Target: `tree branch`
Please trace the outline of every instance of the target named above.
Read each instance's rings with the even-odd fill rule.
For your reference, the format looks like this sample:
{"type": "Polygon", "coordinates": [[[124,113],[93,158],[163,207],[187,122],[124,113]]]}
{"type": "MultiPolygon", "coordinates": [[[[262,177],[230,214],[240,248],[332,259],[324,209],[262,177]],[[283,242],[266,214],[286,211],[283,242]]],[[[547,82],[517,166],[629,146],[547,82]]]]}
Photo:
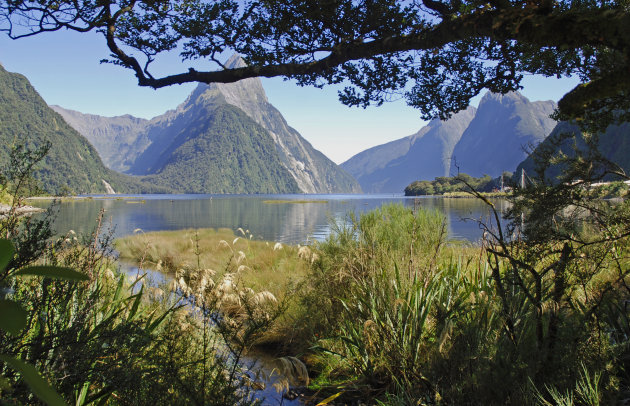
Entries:
{"type": "Polygon", "coordinates": [[[549,15],[538,15],[535,9],[513,9],[507,10],[482,10],[451,20],[446,20],[432,27],[413,34],[401,36],[391,36],[363,43],[354,42],[337,45],[329,55],[313,62],[299,63],[283,63],[253,66],[217,71],[192,71],[153,79],[146,77],[137,61],[123,52],[114,41],[115,26],[108,27],[107,36],[108,47],[121,61],[125,66],[132,68],[135,72],[140,86],[158,88],[190,82],[220,83],[229,83],[252,77],[264,77],[310,75],[321,74],[352,60],[369,59],[379,55],[410,51],[426,51],[440,48],[452,43],[473,38],[487,38],[505,41],[512,39],[541,47],[558,47],[604,46],[617,49],[630,47],[630,14],[619,10],[575,11],[549,15]]]}

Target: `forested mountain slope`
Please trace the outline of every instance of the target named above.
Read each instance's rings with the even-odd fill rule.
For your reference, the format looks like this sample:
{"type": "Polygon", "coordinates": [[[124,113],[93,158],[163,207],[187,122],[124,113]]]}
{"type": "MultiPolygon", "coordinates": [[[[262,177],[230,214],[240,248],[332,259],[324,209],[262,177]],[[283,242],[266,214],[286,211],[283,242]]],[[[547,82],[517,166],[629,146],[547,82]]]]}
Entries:
{"type": "Polygon", "coordinates": [[[107,183],[118,193],[131,193],[157,191],[166,191],[162,188],[156,188],[131,177],[114,172],[104,166],[95,148],[80,134],[65,122],[63,118],[49,107],[24,76],[8,72],[0,65],[0,165],[4,171],[9,162],[11,148],[20,144],[30,148],[38,147],[50,142],[50,150],[43,160],[36,168],[34,175],[43,191],[53,194],[70,193],[107,193],[107,183]]]}

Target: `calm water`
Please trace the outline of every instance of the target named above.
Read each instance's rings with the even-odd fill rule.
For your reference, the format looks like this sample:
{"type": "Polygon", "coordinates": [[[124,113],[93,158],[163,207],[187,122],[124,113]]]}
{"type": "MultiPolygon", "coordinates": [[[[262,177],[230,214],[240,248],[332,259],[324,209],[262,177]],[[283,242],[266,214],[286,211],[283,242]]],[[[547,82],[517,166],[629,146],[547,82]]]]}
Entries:
{"type": "MultiPolygon", "coordinates": [[[[229,228],[235,230],[239,227],[249,230],[255,238],[294,244],[324,239],[329,233],[331,219],[341,220],[350,212],[361,213],[388,203],[398,203],[410,207],[418,206],[439,210],[447,216],[449,236],[454,239],[478,240],[482,235],[476,220],[488,218],[489,211],[483,203],[476,199],[446,199],[438,197],[424,197],[416,198],[388,195],[141,195],[95,196],[90,198],[59,203],[55,230],[60,234],[72,229],[78,232],[88,233],[94,229],[99,211],[104,208],[106,224],[113,227],[116,237],[132,234],[137,228],[144,231],[173,230],[191,228],[229,228]],[[295,203],[279,203],[280,200],[295,203]],[[319,202],[297,202],[306,200],[319,202]]],[[[33,205],[44,207],[51,203],[43,201],[33,201],[33,205]]],[[[506,202],[498,201],[498,207],[506,206],[506,202]]]]}

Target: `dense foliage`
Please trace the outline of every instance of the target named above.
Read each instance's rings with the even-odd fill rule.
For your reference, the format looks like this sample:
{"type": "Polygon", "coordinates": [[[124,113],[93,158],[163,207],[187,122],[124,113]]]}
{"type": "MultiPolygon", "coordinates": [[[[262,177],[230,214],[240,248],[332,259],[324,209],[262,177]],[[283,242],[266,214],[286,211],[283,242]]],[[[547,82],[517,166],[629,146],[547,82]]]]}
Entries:
{"type": "MultiPolygon", "coordinates": [[[[326,393],[340,393],[346,398],[388,404],[506,404],[533,405],[566,404],[571,400],[584,405],[614,404],[628,398],[629,379],[627,374],[628,324],[622,305],[630,293],[627,288],[629,274],[627,226],[612,240],[597,240],[612,230],[596,226],[597,219],[582,226],[574,241],[561,242],[553,232],[545,241],[526,243],[521,238],[507,242],[495,227],[488,226],[486,243],[482,248],[448,244],[445,233],[445,219],[439,214],[420,210],[415,213],[400,206],[389,206],[338,225],[329,239],[318,247],[321,260],[315,262],[301,297],[304,313],[298,325],[308,345],[321,351],[310,361],[320,374],[316,384],[326,393]]],[[[629,212],[627,202],[605,213],[611,215],[629,212]]]]}
{"type": "MultiPolygon", "coordinates": [[[[405,188],[405,196],[434,195],[441,195],[453,192],[464,192],[471,189],[481,192],[491,192],[500,188],[502,184],[500,178],[493,179],[487,175],[483,177],[477,178],[472,177],[464,173],[462,173],[457,176],[451,177],[437,177],[432,181],[416,181],[412,183],[405,188]]],[[[503,177],[506,182],[511,179],[511,173],[504,173],[503,177]]]]}
{"type": "MultiPolygon", "coordinates": [[[[2,186],[12,191],[12,207],[9,214],[0,218],[1,250],[0,270],[1,304],[3,311],[2,329],[0,333],[1,377],[0,395],[6,404],[35,404],[34,394],[48,402],[54,398],[78,405],[99,404],[147,405],[162,404],[199,405],[256,404],[248,384],[251,374],[241,362],[241,355],[257,335],[266,328],[280,309],[274,304],[248,312],[232,306],[230,315],[223,310],[228,295],[235,295],[234,289],[214,281],[211,274],[198,268],[186,270],[171,288],[157,286],[140,271],[135,275],[120,273],[112,259],[111,236],[100,228],[102,213],[91,236],[78,236],[72,231],[54,239],[50,227],[52,210],[37,218],[19,216],[16,209],[23,205],[24,180],[31,174],[26,170],[13,172],[2,186]],[[45,276],[17,277],[30,264],[63,267],[80,276],[71,280],[55,280],[45,276]],[[14,313],[7,313],[7,304],[22,307],[23,323],[13,323],[14,328],[5,329],[14,313]],[[41,392],[49,381],[55,391],[41,392]],[[43,382],[33,368],[43,376],[43,382]],[[11,244],[16,250],[7,250],[11,244]]],[[[27,152],[20,156],[19,168],[30,168],[42,155],[41,151],[27,152]]],[[[252,309],[253,305],[245,297],[242,301],[244,309],[252,309]]]]}
{"type": "MultiPolygon", "coordinates": [[[[302,354],[311,369],[319,396],[340,396],[346,401],[391,404],[565,404],[573,399],[587,405],[610,404],[627,400],[630,384],[628,369],[630,331],[624,305],[630,296],[628,201],[612,205],[602,201],[598,190],[540,183],[522,191],[512,200],[511,224],[506,228],[498,214],[486,225],[483,246],[469,246],[448,241],[446,220],[440,213],[393,205],[337,222],[325,243],[278,252],[282,245],[250,244],[246,231],[241,238],[209,242],[222,255],[208,254],[207,234],[195,232],[177,244],[154,245],[150,239],[132,247],[140,264],[153,262],[156,267],[176,271],[170,287],[157,288],[144,278],[119,275],[108,258],[108,237],[97,231],[83,243],[71,232],[59,239],[51,239],[47,219],[4,218],[0,230],[16,245],[16,253],[1,276],[5,296],[25,307],[27,327],[12,335],[0,332],[0,352],[34,365],[64,399],[80,404],[101,400],[114,404],[245,404],[255,375],[240,363],[242,355],[257,342],[280,343],[288,355],[302,354]],[[86,282],[14,278],[15,271],[33,262],[72,267],[88,277],[86,282]],[[287,268],[301,268],[302,280],[296,285],[266,276],[287,268]],[[180,251],[193,255],[176,261],[180,251]]],[[[31,390],[22,383],[21,374],[4,364],[2,396],[17,403],[31,403],[31,390]]],[[[296,357],[284,357],[286,368],[307,382],[304,366],[296,357]]],[[[26,176],[29,165],[21,165],[15,176],[26,176]]],[[[20,205],[19,190],[14,188],[14,201],[20,205]]],[[[581,177],[587,179],[590,168],[582,168],[581,177]]],[[[13,177],[11,185],[25,184],[13,177]]],[[[37,159],[40,152],[25,156],[37,159]]]]}
{"type": "MultiPolygon", "coordinates": [[[[630,396],[630,326],[626,307],[629,299],[630,203],[624,199],[614,204],[602,200],[600,190],[589,186],[611,174],[625,178],[624,170],[595,151],[597,135],[589,130],[584,151],[556,156],[547,147],[537,156],[536,179],[513,193],[507,227],[488,199],[473,191],[494,213],[492,223],[484,224],[484,245],[474,248],[447,243],[445,221],[439,214],[391,206],[339,224],[310,260],[311,270],[297,292],[293,328],[286,331],[293,351],[319,350],[311,361],[320,375],[315,385],[334,396],[394,404],[625,404],[630,396]],[[545,170],[558,163],[564,169],[553,182],[545,177],[545,170]]],[[[19,0],[0,2],[3,30],[16,37],[65,28],[102,31],[115,63],[133,70],[142,86],[160,87],[192,81],[231,82],[251,76],[286,76],[311,85],[350,83],[340,98],[349,105],[379,104],[400,92],[427,117],[444,117],[468,106],[469,100],[485,88],[502,94],[519,88],[524,72],[554,76],[579,75],[583,82],[559,101],[558,119],[576,119],[583,129],[603,130],[616,120],[629,118],[629,18],[627,1],[486,1],[468,0],[407,2],[336,0],[313,3],[298,1],[243,2],[224,0],[211,3],[191,1],[64,1],[51,3],[19,0]],[[148,72],[153,59],[181,44],[184,58],[208,58],[220,65],[218,57],[225,49],[241,52],[250,66],[204,73],[193,70],[157,79],[148,72]],[[144,55],[142,62],[132,56],[133,51],[144,55]]],[[[18,249],[8,271],[37,260],[71,264],[92,278],[88,284],[11,281],[12,295],[28,309],[29,327],[17,338],[0,335],[1,350],[35,364],[68,399],[85,401],[107,396],[112,403],[124,403],[127,395],[135,403],[235,403],[243,400],[237,362],[243,350],[278,314],[270,299],[264,299],[234,282],[241,265],[230,261],[221,280],[199,266],[180,270],[174,289],[196,307],[183,324],[175,317],[174,302],[143,301],[144,289],[118,278],[127,300],[115,300],[119,288],[106,288],[102,262],[93,262],[98,240],[84,246],[49,245],[46,224],[35,222],[18,233],[6,233],[18,249]],[[230,351],[226,357],[211,344],[218,336],[230,351]],[[77,358],[69,348],[79,338],[86,348],[77,358]]],[[[17,401],[29,402],[30,393],[5,365],[3,372],[17,401]]]]}
{"type": "Polygon", "coordinates": [[[354,0],[324,0],[314,4],[295,0],[250,1],[222,0],[210,3],[184,0],[140,1],[115,0],[43,3],[29,0],[0,2],[1,30],[16,38],[67,28],[82,32],[94,30],[103,34],[113,63],[132,69],[140,85],[156,88],[188,82],[232,82],[255,76],[276,76],[295,77],[302,85],[349,84],[339,97],[348,105],[380,104],[394,95],[403,94],[409,103],[422,111],[423,117],[448,117],[450,113],[466,108],[470,100],[484,88],[500,94],[519,89],[524,74],[531,73],[552,76],[578,75],[584,81],[559,102],[561,117],[576,118],[590,115],[609,120],[628,110],[628,30],[630,18],[625,1],[540,0],[523,2],[518,0],[426,0],[415,2],[380,0],[366,2],[354,0]],[[182,59],[206,59],[220,70],[204,72],[184,68],[181,73],[160,77],[151,74],[152,63],[165,53],[179,49],[182,59]],[[242,53],[249,67],[224,69],[219,59],[225,51],[242,53]]]}

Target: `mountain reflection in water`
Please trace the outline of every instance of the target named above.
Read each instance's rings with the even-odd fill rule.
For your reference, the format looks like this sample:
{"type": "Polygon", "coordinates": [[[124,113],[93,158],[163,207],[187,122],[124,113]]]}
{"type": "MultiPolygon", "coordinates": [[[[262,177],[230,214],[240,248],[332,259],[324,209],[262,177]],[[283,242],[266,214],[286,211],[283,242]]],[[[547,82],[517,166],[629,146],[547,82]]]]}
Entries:
{"type": "MultiPolygon", "coordinates": [[[[138,228],[144,232],[193,228],[229,228],[235,230],[239,227],[249,231],[254,238],[293,244],[304,244],[316,240],[322,240],[329,234],[331,220],[344,220],[349,212],[360,213],[374,209],[384,204],[397,203],[411,208],[415,206],[442,211],[448,219],[448,233],[450,238],[476,241],[481,238],[482,233],[476,220],[489,220],[489,210],[483,202],[472,198],[410,197],[387,195],[128,195],[100,196],[94,195],[87,198],[67,200],[59,203],[54,229],[58,234],[64,233],[71,229],[77,232],[89,233],[93,231],[99,211],[104,208],[106,224],[114,227],[114,236],[119,237],[131,234],[138,228]]],[[[36,200],[28,203],[42,207],[48,206],[50,202],[36,200]]],[[[498,199],[497,207],[503,211],[507,206],[507,202],[498,199]]]]}

